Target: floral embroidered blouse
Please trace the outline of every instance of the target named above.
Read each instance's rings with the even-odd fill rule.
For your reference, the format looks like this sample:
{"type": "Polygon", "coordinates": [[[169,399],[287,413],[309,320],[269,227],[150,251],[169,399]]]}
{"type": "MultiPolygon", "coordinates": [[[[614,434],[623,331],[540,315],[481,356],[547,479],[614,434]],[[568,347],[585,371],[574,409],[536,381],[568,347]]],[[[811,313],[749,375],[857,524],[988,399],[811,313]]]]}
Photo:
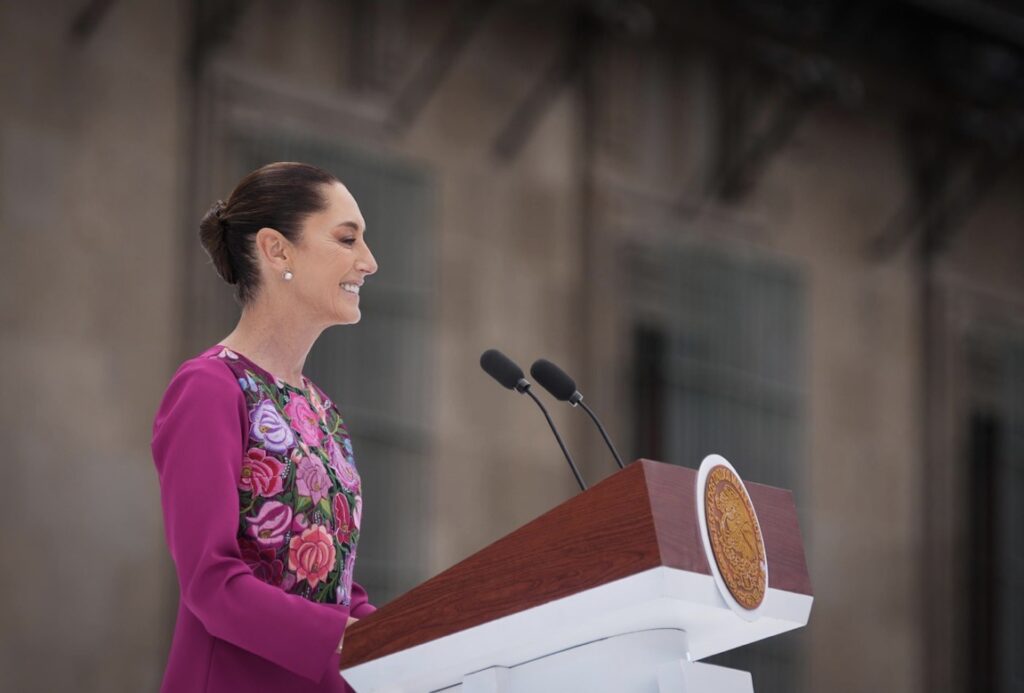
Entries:
{"type": "Polygon", "coordinates": [[[348,431],[336,407],[316,385],[303,377],[303,388],[282,382],[242,355],[217,345],[183,364],[170,383],[155,419],[152,449],[160,480],[166,535],[181,587],[177,622],[162,691],[216,691],[253,690],[296,691],[350,691],[337,673],[338,657],[334,652],[350,615],[360,619],[373,611],[364,590],[352,580],[362,509],[361,487],[348,431]]]}
{"type": "Polygon", "coordinates": [[[243,557],[259,579],[314,601],[350,605],[352,575],[362,507],[359,477],[355,469],[350,436],[338,411],[316,386],[304,379],[305,390],[276,379],[225,347],[217,356],[231,369],[246,396],[250,425],[249,446],[245,453],[238,484],[241,505],[238,537],[243,557]]]}

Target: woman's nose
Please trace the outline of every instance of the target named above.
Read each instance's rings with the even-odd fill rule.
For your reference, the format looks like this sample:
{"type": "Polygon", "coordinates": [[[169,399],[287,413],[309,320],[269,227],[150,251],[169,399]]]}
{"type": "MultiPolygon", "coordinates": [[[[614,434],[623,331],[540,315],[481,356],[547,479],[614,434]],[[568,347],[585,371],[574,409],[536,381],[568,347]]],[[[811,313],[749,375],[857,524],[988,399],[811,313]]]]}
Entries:
{"type": "Polygon", "coordinates": [[[374,256],[367,245],[365,248],[365,254],[361,261],[360,271],[364,272],[367,276],[376,273],[378,266],[374,256]]]}

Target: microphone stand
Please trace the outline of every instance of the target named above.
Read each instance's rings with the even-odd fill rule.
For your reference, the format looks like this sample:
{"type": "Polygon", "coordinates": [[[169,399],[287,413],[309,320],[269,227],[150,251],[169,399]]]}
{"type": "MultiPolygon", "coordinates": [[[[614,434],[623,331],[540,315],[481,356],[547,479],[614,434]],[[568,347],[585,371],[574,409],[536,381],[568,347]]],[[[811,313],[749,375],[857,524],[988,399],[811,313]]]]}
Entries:
{"type": "Polygon", "coordinates": [[[530,396],[543,413],[564,455],[581,490],[586,491],[587,487],[578,469],[566,447],[551,418],[547,409],[539,399],[531,390],[528,382],[523,379],[516,387],[517,390],[530,396]]]}
{"type": "Polygon", "coordinates": [[[582,395],[574,404],[579,404],[594,422],[608,447],[612,453],[619,468],[623,470],[624,466],[622,459],[607,434],[605,429],[592,410],[583,401],[582,395]]]}

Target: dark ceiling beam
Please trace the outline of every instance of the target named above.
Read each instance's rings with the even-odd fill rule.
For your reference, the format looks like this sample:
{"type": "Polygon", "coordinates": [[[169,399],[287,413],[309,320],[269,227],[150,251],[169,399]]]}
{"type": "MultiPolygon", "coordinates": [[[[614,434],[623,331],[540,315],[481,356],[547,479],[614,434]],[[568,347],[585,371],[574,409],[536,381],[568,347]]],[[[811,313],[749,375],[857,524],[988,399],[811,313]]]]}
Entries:
{"type": "Polygon", "coordinates": [[[504,164],[514,160],[543,117],[551,107],[561,92],[572,83],[577,72],[578,60],[572,48],[560,52],[547,68],[513,112],[494,140],[492,150],[495,157],[504,164]]]}
{"type": "Polygon", "coordinates": [[[735,153],[727,154],[721,165],[718,179],[711,184],[712,193],[725,200],[734,201],[738,199],[752,187],[758,175],[767,165],[773,155],[781,151],[790,140],[804,118],[821,100],[821,94],[813,89],[792,89],[771,109],[767,124],[757,132],[742,132],[733,134],[738,143],[737,147],[725,149],[735,153]]]}
{"type": "Polygon", "coordinates": [[[906,126],[905,148],[911,186],[906,202],[868,244],[867,253],[869,259],[881,262],[894,256],[905,247],[914,246],[920,257],[927,260],[940,255],[984,200],[986,195],[999,181],[1013,160],[1017,148],[996,150],[965,143],[953,134],[911,125],[906,126]]]}
{"type": "Polygon", "coordinates": [[[220,45],[229,40],[234,30],[254,2],[250,0],[193,0],[193,31],[186,61],[189,75],[195,78],[199,76],[211,56],[220,45]]]}
{"type": "Polygon", "coordinates": [[[451,20],[440,38],[412,78],[399,93],[391,108],[391,124],[397,131],[405,130],[413,124],[482,24],[488,12],[495,5],[495,0],[461,0],[451,20]]]}
{"type": "MultiPolygon", "coordinates": [[[[965,218],[1004,166],[1001,162],[1024,154],[1024,109],[1015,71],[1023,54],[1018,50],[1016,61],[1008,56],[996,63],[985,63],[990,41],[973,26],[962,25],[964,46],[977,46],[979,69],[987,66],[994,71],[981,73],[964,85],[957,75],[926,71],[936,63],[916,53],[922,45],[941,50],[956,24],[930,25],[936,44],[912,35],[902,37],[899,31],[914,31],[917,24],[893,25],[894,21],[906,21],[905,16],[891,13],[892,4],[866,2],[834,16],[842,19],[823,35],[780,38],[749,23],[737,23],[712,4],[703,3],[671,5],[654,3],[659,33],[674,40],[697,44],[729,61],[771,74],[781,84],[792,83],[801,70],[792,66],[828,64],[834,72],[832,92],[839,102],[861,107],[882,106],[906,117],[912,116],[925,126],[945,133],[964,148],[990,153],[991,164],[981,165],[966,184],[925,214],[965,218]],[[771,44],[798,57],[793,60],[781,60],[763,46],[771,44]],[[979,99],[976,94],[997,95],[998,101],[979,99]],[[877,41],[885,35],[882,47],[877,41]]],[[[776,127],[766,127],[764,142],[733,143],[733,147],[759,155],[759,150],[776,148],[797,118],[798,109],[780,109],[776,127]]],[[[889,242],[879,241],[874,252],[889,242]]],[[[891,238],[885,230],[878,237],[891,238]]],[[[932,239],[944,235],[929,233],[932,239]]],[[[927,18],[925,10],[916,10],[927,18]]]]}
{"type": "MultiPolygon", "coordinates": [[[[542,119],[564,89],[580,82],[598,36],[612,35],[618,40],[648,39],[654,31],[655,17],[646,3],[629,0],[609,0],[599,2],[570,5],[566,11],[568,29],[563,49],[557,54],[530,89],[500,130],[492,145],[493,154],[500,161],[506,163],[515,159],[542,119]]],[[[591,92],[592,85],[583,84],[582,91],[591,92]]]]}
{"type": "MultiPolygon", "coordinates": [[[[847,3],[815,32],[780,37],[778,30],[730,17],[719,2],[648,0],[656,38],[676,44],[699,46],[749,74],[760,72],[765,83],[790,90],[769,115],[768,124],[753,134],[748,114],[732,115],[743,131],[742,137],[726,144],[712,181],[712,192],[740,188],[791,136],[805,111],[825,96],[852,105],[890,109],[915,123],[911,137],[936,139],[926,148],[910,152],[912,191],[903,207],[868,245],[867,255],[875,260],[886,259],[910,243],[927,258],[943,250],[1010,167],[1024,155],[1024,100],[1019,89],[1024,42],[1024,15],[996,8],[992,2],[956,0],[847,3]],[[950,45],[962,50],[979,72],[966,79],[938,60],[950,45]],[[831,78],[812,86],[798,77],[814,66],[828,65],[831,78]],[[991,57],[1000,40],[1013,44],[996,61],[991,57]],[[910,17],[900,4],[919,14],[910,17]]],[[[597,0],[563,0],[555,4],[578,11],[608,4],[597,0]]],[[[764,84],[755,84],[744,107],[767,105],[764,84]]]]}
{"type": "Polygon", "coordinates": [[[588,52],[593,22],[587,15],[580,14],[570,20],[571,27],[564,45],[512,113],[493,142],[492,150],[496,158],[503,163],[513,161],[532,134],[543,117],[549,110],[563,90],[571,85],[577,78],[588,52]]]}
{"type": "MultiPolygon", "coordinates": [[[[721,10],[718,2],[672,2],[651,0],[649,4],[654,20],[656,38],[676,44],[697,46],[737,63],[742,63],[785,79],[791,77],[791,66],[778,60],[765,46],[775,45],[795,55],[829,62],[859,85],[858,103],[881,105],[902,112],[937,116],[936,121],[944,120],[951,107],[969,105],[971,97],[958,91],[956,86],[917,71],[921,56],[915,53],[907,55],[917,60],[900,60],[895,56],[879,52],[878,43],[881,28],[887,27],[894,17],[889,11],[899,2],[868,2],[853,6],[839,17],[842,21],[824,36],[789,38],[776,36],[748,22],[739,22],[721,10]]],[[[564,0],[557,5],[576,8],[591,6],[593,2],[585,0],[564,0]]],[[[916,51],[897,35],[889,37],[897,50],[916,51]]],[[[1012,99],[1021,95],[1007,88],[1004,92],[1012,99]]]]}
{"type": "Polygon", "coordinates": [[[988,194],[999,182],[1008,166],[1008,160],[985,154],[969,165],[965,178],[932,208],[930,216],[923,220],[922,224],[924,231],[919,249],[920,253],[929,258],[939,256],[948,247],[952,240],[966,225],[975,211],[979,208],[988,194]]]}
{"type": "Polygon", "coordinates": [[[74,42],[85,42],[94,35],[114,4],[116,0],[90,0],[76,15],[70,27],[69,36],[74,42]]]}
{"type": "Polygon", "coordinates": [[[837,101],[852,105],[859,103],[863,95],[863,87],[859,79],[826,57],[802,53],[786,47],[762,42],[758,52],[760,69],[752,69],[728,57],[723,57],[717,82],[719,110],[716,158],[707,190],[712,195],[726,201],[737,201],[753,187],[757,177],[777,154],[789,143],[805,117],[818,105],[827,101],[837,101]]]}

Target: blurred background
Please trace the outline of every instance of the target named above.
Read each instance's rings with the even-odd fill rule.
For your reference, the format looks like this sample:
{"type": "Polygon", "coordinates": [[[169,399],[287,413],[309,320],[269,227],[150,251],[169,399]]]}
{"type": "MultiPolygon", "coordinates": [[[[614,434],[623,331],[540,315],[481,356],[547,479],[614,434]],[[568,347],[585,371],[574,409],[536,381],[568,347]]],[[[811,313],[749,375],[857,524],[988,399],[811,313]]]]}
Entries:
{"type": "MultiPolygon", "coordinates": [[[[711,451],[725,455],[747,480],[792,488],[798,505],[816,602],[807,628],[715,659],[752,670],[758,693],[1024,691],[1024,8],[1001,0],[589,0],[216,0],[173,2],[157,0],[0,0],[0,347],[5,499],[0,505],[0,689],[12,691],[156,691],[169,647],[177,596],[149,448],[153,414],[176,365],[228,335],[239,311],[197,243],[198,220],[247,171],[274,160],[300,160],[327,167],[345,181],[360,203],[381,269],[363,291],[363,323],[323,333],[305,371],[338,401],[353,433],[367,501],[357,576],[379,605],[572,496],[575,484],[537,411],[487,378],[476,365],[481,351],[496,345],[525,366],[543,355],[570,371],[628,459],[644,456],[694,468],[711,451]]],[[[613,461],[583,415],[561,405],[552,411],[591,484],[614,472],[613,461]]]]}

